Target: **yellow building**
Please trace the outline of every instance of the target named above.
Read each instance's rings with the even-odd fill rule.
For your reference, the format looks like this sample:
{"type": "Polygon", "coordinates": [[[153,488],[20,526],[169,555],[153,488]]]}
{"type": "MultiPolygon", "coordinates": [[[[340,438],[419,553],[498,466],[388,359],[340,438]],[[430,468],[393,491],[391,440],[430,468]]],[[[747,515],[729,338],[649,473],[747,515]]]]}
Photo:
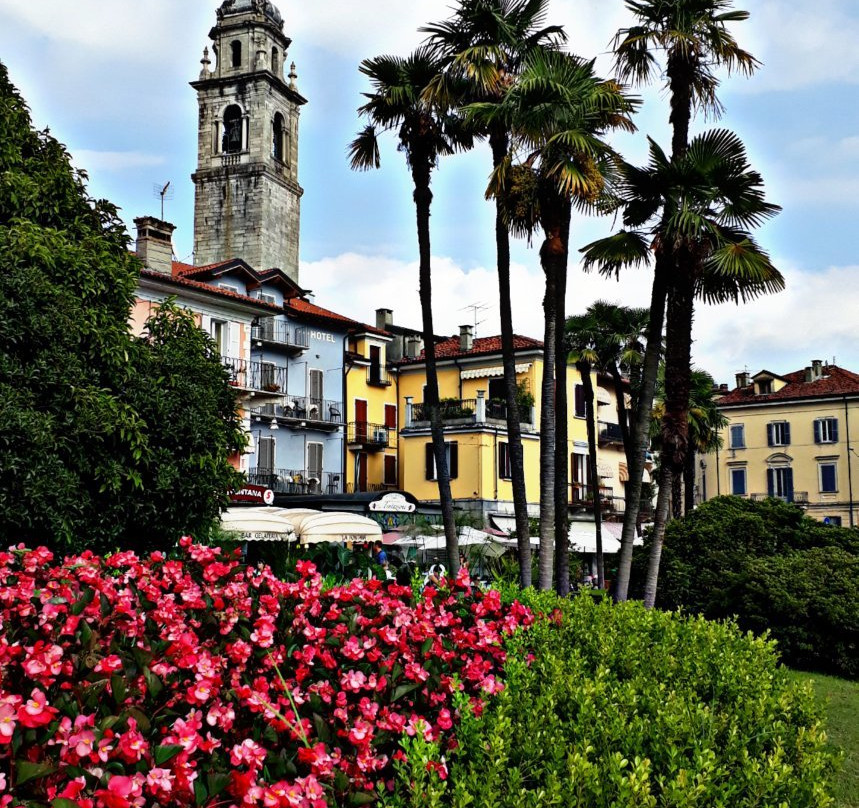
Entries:
{"type": "Polygon", "coordinates": [[[851,442],[859,438],[859,374],[815,360],[808,368],[783,375],[764,370],[752,376],[747,373],[737,374],[737,388],[718,397],[718,406],[730,422],[722,433],[723,447],[698,463],[698,498],[705,500],[721,494],[730,494],[757,499],[774,497],[799,504],[814,518],[848,526],[855,526],[857,503],[854,492],[857,450],[851,442]]]}

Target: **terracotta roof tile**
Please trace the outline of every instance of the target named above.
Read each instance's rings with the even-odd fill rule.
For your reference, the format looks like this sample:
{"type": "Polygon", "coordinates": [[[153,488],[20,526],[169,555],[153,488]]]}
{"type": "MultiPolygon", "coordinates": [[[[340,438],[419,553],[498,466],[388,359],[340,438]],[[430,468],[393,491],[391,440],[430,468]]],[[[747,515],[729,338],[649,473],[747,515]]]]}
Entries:
{"type": "MultiPolygon", "coordinates": [[[[456,358],[501,353],[501,337],[497,336],[473,339],[472,350],[464,351],[460,350],[460,336],[454,336],[436,343],[435,354],[437,359],[456,358]]],[[[544,344],[540,341],[529,337],[514,335],[514,351],[537,350],[542,350],[544,344]]],[[[401,360],[405,364],[425,361],[425,352],[423,351],[414,359],[407,359],[401,360]]]]}
{"type": "Polygon", "coordinates": [[[275,304],[268,303],[261,300],[244,295],[203,282],[193,280],[184,276],[172,277],[160,272],[143,268],[140,272],[141,276],[164,281],[179,286],[207,292],[214,295],[246,303],[251,303],[257,307],[269,309],[273,314],[282,312],[282,307],[275,304]]]}
{"type": "Polygon", "coordinates": [[[364,331],[384,336],[390,336],[387,332],[352,319],[340,314],[316,305],[302,298],[296,298],[285,302],[284,307],[286,311],[300,317],[331,323],[337,326],[344,326],[351,331],[364,331]]]}
{"type": "Polygon", "coordinates": [[[736,406],[740,405],[846,395],[859,395],[859,374],[833,365],[824,367],[824,377],[811,382],[805,382],[805,371],[801,370],[779,376],[788,383],[779,390],[769,394],[755,395],[754,386],[734,389],[718,399],[718,406],[736,406]]]}

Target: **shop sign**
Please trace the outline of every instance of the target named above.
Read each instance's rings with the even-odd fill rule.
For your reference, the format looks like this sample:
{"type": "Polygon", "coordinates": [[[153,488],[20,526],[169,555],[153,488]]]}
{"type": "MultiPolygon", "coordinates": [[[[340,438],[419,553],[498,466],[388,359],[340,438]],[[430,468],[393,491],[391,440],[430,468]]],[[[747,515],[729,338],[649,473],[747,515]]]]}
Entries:
{"type": "Polygon", "coordinates": [[[414,503],[408,501],[402,494],[396,493],[388,493],[382,497],[369,503],[369,511],[377,512],[411,513],[415,511],[416,507],[414,503]]]}
{"type": "Polygon", "coordinates": [[[230,501],[234,503],[244,503],[269,506],[273,504],[274,500],[274,492],[270,489],[263,486],[251,484],[246,484],[243,488],[230,494],[230,501]]]}

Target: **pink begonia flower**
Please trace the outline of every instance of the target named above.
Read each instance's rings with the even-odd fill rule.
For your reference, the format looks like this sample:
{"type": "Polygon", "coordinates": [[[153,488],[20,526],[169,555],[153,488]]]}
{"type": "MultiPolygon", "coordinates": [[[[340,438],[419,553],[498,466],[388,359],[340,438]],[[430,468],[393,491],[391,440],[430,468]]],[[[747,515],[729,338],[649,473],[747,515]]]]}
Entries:
{"type": "Polygon", "coordinates": [[[18,722],[23,726],[29,728],[38,728],[49,724],[58,713],[57,709],[48,705],[45,693],[38,689],[33,689],[29,698],[18,708],[17,715],[18,722]]]}
{"type": "Polygon", "coordinates": [[[94,669],[95,672],[113,673],[121,670],[123,666],[121,658],[116,655],[110,655],[99,660],[94,669]]]}
{"type": "Polygon", "coordinates": [[[170,770],[158,767],[154,767],[147,772],[146,780],[147,784],[153,789],[159,790],[163,792],[170,792],[173,786],[174,776],[170,770]]]}
{"type": "Polygon", "coordinates": [[[17,710],[11,703],[0,704],[0,744],[8,744],[12,742],[12,738],[16,727],[17,710]]]}

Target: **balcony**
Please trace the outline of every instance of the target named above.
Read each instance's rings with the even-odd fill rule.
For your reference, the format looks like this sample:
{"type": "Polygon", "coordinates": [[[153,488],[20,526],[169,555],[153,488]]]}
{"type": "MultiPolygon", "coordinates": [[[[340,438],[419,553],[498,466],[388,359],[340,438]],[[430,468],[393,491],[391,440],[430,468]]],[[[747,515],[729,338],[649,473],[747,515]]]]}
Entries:
{"type": "Polygon", "coordinates": [[[254,396],[268,397],[275,396],[281,396],[286,388],[286,369],[273,364],[230,357],[222,357],[222,362],[230,375],[229,383],[239,391],[254,396]]]}
{"type": "Polygon", "coordinates": [[[270,419],[281,425],[293,428],[304,427],[327,431],[335,431],[343,425],[341,401],[319,399],[314,397],[296,396],[280,393],[280,403],[268,404],[252,409],[251,413],[255,420],[270,419]]]}
{"type": "Polygon", "coordinates": [[[350,422],[347,427],[347,445],[353,449],[365,451],[376,451],[395,446],[397,429],[383,425],[365,422],[350,422]]]}
{"type": "MultiPolygon", "coordinates": [[[[477,406],[477,400],[471,399],[465,400],[449,398],[440,400],[439,407],[443,422],[460,421],[473,422],[477,406]]],[[[417,422],[430,422],[430,405],[425,403],[412,405],[412,421],[417,422]]]]}
{"type": "Polygon", "coordinates": [[[784,494],[782,495],[766,493],[751,493],[750,498],[754,501],[763,501],[770,498],[777,499],[786,502],[790,502],[802,505],[809,505],[809,493],[802,491],[795,491],[790,494],[784,494]]]}
{"type": "Polygon", "coordinates": [[[377,483],[367,483],[363,485],[354,483],[347,483],[345,487],[345,493],[349,494],[369,492],[377,492],[394,491],[398,490],[398,486],[395,484],[377,483]]]}
{"type": "Polygon", "coordinates": [[[387,370],[383,367],[379,365],[371,365],[367,370],[367,385],[386,388],[392,385],[392,380],[387,370]]]}
{"type": "Polygon", "coordinates": [[[308,349],[310,345],[306,327],[294,326],[286,322],[278,321],[274,317],[260,319],[257,325],[252,326],[252,339],[255,343],[264,344],[296,354],[308,349]]]}
{"type": "Polygon", "coordinates": [[[298,495],[339,494],[343,492],[343,475],[338,473],[276,468],[257,467],[249,470],[247,474],[248,483],[263,486],[270,489],[276,493],[298,495]]]}
{"type": "MultiPolygon", "coordinates": [[[[507,414],[507,402],[499,399],[490,399],[486,401],[486,415],[487,421],[500,421],[506,424],[507,414]]],[[[532,407],[523,408],[520,404],[519,413],[519,419],[520,423],[530,425],[532,422],[532,407]]]]}
{"type": "MultiPolygon", "coordinates": [[[[570,505],[575,507],[592,510],[594,505],[592,486],[583,483],[573,482],[570,485],[570,505]]],[[[613,488],[600,486],[599,489],[600,505],[603,513],[618,513],[624,511],[624,501],[622,497],[614,498],[613,488]]]]}
{"type": "Polygon", "coordinates": [[[600,421],[598,423],[598,443],[600,446],[611,445],[623,445],[623,437],[620,426],[617,424],[600,421]]]}

